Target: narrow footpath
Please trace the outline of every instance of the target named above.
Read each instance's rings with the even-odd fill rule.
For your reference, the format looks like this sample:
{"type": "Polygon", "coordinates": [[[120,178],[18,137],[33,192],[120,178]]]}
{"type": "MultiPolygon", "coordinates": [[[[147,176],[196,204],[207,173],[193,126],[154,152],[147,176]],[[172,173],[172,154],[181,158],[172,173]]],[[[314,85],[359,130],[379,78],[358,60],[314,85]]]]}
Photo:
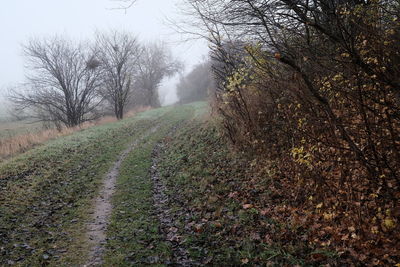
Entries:
{"type": "Polygon", "coordinates": [[[129,145],[127,149],[123,151],[113,166],[104,179],[102,187],[98,196],[94,202],[94,207],[92,219],[87,226],[88,231],[87,234],[88,241],[90,245],[89,260],[85,266],[101,266],[103,263],[103,255],[105,250],[106,238],[106,232],[112,212],[112,196],[114,196],[117,179],[119,175],[121,165],[128,155],[134,150],[138,143],[149,135],[157,131],[159,126],[155,126],[146,133],[129,145]]]}

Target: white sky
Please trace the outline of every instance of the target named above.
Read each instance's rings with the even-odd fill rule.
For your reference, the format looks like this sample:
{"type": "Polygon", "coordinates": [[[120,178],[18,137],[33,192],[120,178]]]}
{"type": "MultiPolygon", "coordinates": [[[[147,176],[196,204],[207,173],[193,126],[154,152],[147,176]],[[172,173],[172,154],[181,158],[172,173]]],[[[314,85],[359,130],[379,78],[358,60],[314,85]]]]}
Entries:
{"type": "MultiPolygon", "coordinates": [[[[179,19],[179,0],[139,0],[128,10],[118,10],[112,9],[119,6],[118,2],[111,0],[2,0],[0,11],[0,95],[5,92],[7,87],[15,85],[24,80],[24,60],[22,53],[21,45],[27,42],[30,38],[51,36],[56,34],[65,35],[70,38],[83,40],[91,38],[96,30],[103,31],[118,29],[131,32],[139,37],[142,41],[163,40],[169,43],[174,55],[186,63],[186,69],[201,61],[203,56],[207,54],[207,44],[203,41],[179,44],[180,37],[170,28],[164,22],[165,17],[179,19]]],[[[174,79],[164,83],[161,90],[167,93],[166,101],[170,103],[177,99],[174,90],[174,79]]]]}

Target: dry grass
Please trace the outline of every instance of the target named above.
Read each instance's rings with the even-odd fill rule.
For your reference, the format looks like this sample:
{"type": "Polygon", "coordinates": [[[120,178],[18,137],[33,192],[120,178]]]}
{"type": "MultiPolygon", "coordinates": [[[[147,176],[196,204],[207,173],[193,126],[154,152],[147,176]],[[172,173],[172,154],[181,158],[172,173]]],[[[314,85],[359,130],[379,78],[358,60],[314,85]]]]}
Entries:
{"type": "MultiPolygon", "coordinates": [[[[21,134],[13,136],[8,138],[0,139],[0,160],[3,160],[24,152],[30,149],[35,146],[43,143],[49,140],[58,138],[59,137],[69,135],[80,130],[99,125],[115,122],[117,118],[110,116],[105,116],[96,121],[84,123],[78,127],[69,128],[65,127],[60,130],[54,129],[56,128],[37,131],[30,133],[21,134]]],[[[150,109],[150,107],[139,107],[134,109],[127,112],[126,117],[131,117],[140,112],[146,111],[150,109]]]]}

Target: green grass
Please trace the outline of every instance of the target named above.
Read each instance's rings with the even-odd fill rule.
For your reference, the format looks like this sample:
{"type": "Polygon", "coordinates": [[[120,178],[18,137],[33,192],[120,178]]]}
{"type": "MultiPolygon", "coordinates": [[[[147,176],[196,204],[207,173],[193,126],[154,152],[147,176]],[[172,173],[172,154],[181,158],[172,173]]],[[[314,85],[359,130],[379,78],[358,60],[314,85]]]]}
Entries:
{"type": "Polygon", "coordinates": [[[152,182],[149,176],[149,170],[151,166],[151,153],[156,141],[162,137],[158,134],[147,138],[139,145],[134,150],[123,163],[117,185],[117,192],[113,199],[114,208],[111,223],[108,228],[107,236],[109,240],[107,246],[105,261],[105,266],[126,266],[149,263],[154,264],[170,255],[170,248],[162,239],[158,232],[158,218],[153,214],[152,191],[152,182]]]}
{"type": "MultiPolygon", "coordinates": [[[[56,139],[0,165],[0,265],[14,263],[18,266],[34,266],[47,265],[78,266],[85,262],[88,249],[85,239],[85,223],[88,219],[93,199],[98,192],[102,179],[126,145],[134,140],[156,123],[164,121],[164,117],[170,117],[171,107],[155,110],[118,122],[87,129],[72,135],[56,139]]],[[[182,114],[188,113],[187,108],[182,108],[182,114]]]]}
{"type": "MultiPolygon", "coordinates": [[[[121,167],[121,171],[117,183],[117,189],[113,201],[114,208],[111,223],[108,228],[107,236],[108,240],[105,261],[105,266],[140,266],[144,265],[161,266],[170,260],[171,256],[171,246],[159,232],[159,222],[157,217],[154,212],[153,203],[153,186],[149,172],[152,162],[152,156],[151,154],[156,143],[166,136],[173,126],[188,119],[192,118],[194,114],[199,113],[199,109],[204,110],[204,106],[200,105],[192,105],[173,110],[165,119],[157,132],[149,136],[138,145],[123,163],[121,167]]],[[[150,115],[147,113],[142,115],[150,115]]]]}
{"type": "Polygon", "coordinates": [[[231,151],[224,138],[219,135],[218,126],[212,122],[206,122],[199,120],[193,120],[184,127],[180,128],[171,140],[166,143],[166,149],[160,165],[161,173],[167,184],[172,207],[176,214],[191,214],[190,220],[178,215],[179,235],[183,236],[193,259],[214,266],[238,266],[242,265],[255,266],[291,266],[298,265],[302,266],[313,265],[309,260],[313,253],[324,254],[327,260],[334,260],[337,255],[331,252],[324,252],[316,251],[310,244],[298,239],[292,239],[288,236],[283,236],[279,239],[274,237],[280,236],[280,232],[287,233],[290,226],[281,224],[259,211],[268,206],[268,186],[272,177],[255,177],[251,169],[251,159],[248,155],[231,151]],[[255,208],[242,208],[245,203],[253,203],[255,208]],[[268,235],[275,239],[268,242],[268,235]],[[188,225],[193,226],[188,229],[188,225]]]}
{"type": "Polygon", "coordinates": [[[89,248],[85,238],[85,224],[89,220],[92,207],[92,201],[99,191],[99,187],[105,175],[127,144],[138,138],[155,125],[160,125],[158,131],[143,140],[122,165],[121,175],[118,180],[118,190],[114,200],[115,209],[109,232],[110,241],[107,250],[115,252],[112,248],[118,247],[117,253],[108,253],[106,259],[110,264],[124,263],[135,251],[150,261],[154,261],[158,258],[150,258],[154,253],[168,257],[170,250],[166,244],[154,242],[154,247],[145,249],[143,244],[150,240],[161,240],[157,233],[158,225],[157,219],[152,215],[151,190],[151,180],[146,176],[151,160],[151,152],[155,143],[165,136],[171,127],[184,120],[191,118],[200,109],[204,109],[204,104],[198,103],[192,106],[170,107],[153,110],[139,114],[135,117],[118,122],[86,129],[71,135],[53,140],[13,159],[0,164],[0,265],[15,264],[19,266],[41,266],[45,265],[80,266],[86,262],[89,248]],[[130,215],[136,205],[139,217],[133,216],[120,218],[124,211],[130,215]],[[131,236],[132,231],[140,231],[132,243],[126,242],[131,236]]]}
{"type": "Polygon", "coordinates": [[[98,193],[103,178],[124,148],[134,140],[144,137],[122,163],[113,200],[113,210],[107,236],[105,266],[163,266],[170,262],[173,254],[171,246],[160,231],[160,224],[153,206],[153,186],[149,171],[152,163],[152,152],[156,143],[161,141],[165,142],[165,150],[159,161],[159,170],[166,183],[171,205],[171,212],[175,214],[186,214],[190,216],[176,216],[175,224],[192,259],[205,265],[221,266],[244,265],[307,265],[307,257],[315,253],[334,259],[335,254],[328,251],[316,251],[297,241],[284,243],[264,241],[268,233],[278,233],[287,226],[259,213],[263,203],[257,198],[268,199],[268,177],[254,184],[246,155],[231,152],[214,124],[204,120],[207,108],[205,103],[199,102],[189,105],[157,109],[139,114],[135,117],[118,122],[91,128],[49,142],[0,165],[0,266],[14,263],[18,266],[82,266],[87,260],[89,248],[85,238],[85,224],[89,220],[93,202],[98,193]],[[259,204],[257,208],[243,209],[244,200],[259,204]],[[158,131],[148,134],[144,134],[155,125],[159,125],[158,131]],[[230,196],[238,190],[241,198],[230,196]],[[181,126],[174,131],[170,131],[177,125],[181,126]]]}

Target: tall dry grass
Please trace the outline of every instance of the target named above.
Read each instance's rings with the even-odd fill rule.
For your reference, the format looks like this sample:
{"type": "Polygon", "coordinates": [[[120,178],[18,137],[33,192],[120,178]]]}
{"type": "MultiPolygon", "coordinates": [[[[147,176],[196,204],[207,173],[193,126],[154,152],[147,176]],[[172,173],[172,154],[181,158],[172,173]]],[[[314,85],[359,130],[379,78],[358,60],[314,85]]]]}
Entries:
{"type": "MultiPolygon", "coordinates": [[[[105,116],[96,121],[83,123],[78,127],[69,128],[64,126],[60,131],[55,128],[49,129],[45,129],[31,133],[22,134],[14,136],[8,138],[0,139],[0,161],[7,159],[24,152],[30,149],[35,146],[43,143],[49,140],[55,139],[60,137],[69,135],[78,131],[89,128],[94,126],[107,124],[113,122],[117,120],[114,116],[105,116]]],[[[151,107],[138,107],[127,112],[125,116],[126,118],[135,116],[137,113],[149,110],[151,107]]]]}

